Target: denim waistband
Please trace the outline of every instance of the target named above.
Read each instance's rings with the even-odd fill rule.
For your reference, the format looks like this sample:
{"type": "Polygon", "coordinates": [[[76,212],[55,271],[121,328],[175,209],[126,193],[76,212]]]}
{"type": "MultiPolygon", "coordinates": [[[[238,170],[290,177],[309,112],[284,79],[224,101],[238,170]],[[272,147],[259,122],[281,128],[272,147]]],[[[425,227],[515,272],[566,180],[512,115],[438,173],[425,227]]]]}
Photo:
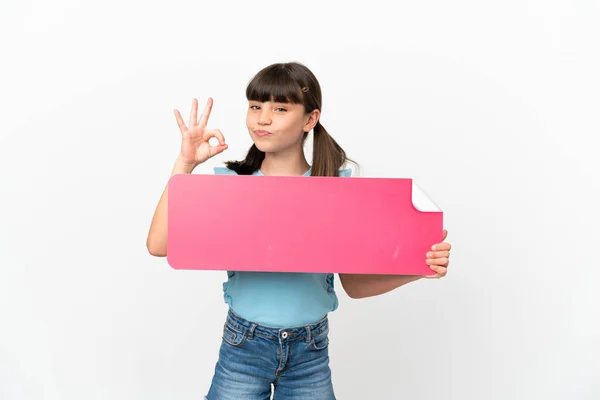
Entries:
{"type": "Polygon", "coordinates": [[[247,333],[250,338],[255,335],[270,337],[274,339],[295,340],[306,337],[306,341],[310,341],[313,336],[317,336],[328,331],[328,319],[327,315],[317,322],[303,326],[287,328],[278,328],[261,325],[247,320],[234,313],[230,308],[227,317],[226,324],[239,331],[247,333]]]}

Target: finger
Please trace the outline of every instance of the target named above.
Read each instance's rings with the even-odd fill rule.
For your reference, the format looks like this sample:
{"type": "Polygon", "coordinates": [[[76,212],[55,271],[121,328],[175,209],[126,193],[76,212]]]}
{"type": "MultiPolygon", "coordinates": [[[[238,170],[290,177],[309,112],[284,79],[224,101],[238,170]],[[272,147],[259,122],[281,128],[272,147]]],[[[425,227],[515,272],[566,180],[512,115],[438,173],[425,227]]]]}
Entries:
{"type": "Polygon", "coordinates": [[[442,242],[446,239],[448,232],[447,230],[443,230],[443,233],[442,242]]]}
{"type": "Polygon", "coordinates": [[[202,127],[206,127],[212,108],[213,103],[213,99],[209,97],[206,104],[199,121],[198,120],[198,125],[202,127]]]}
{"type": "Polygon", "coordinates": [[[441,277],[445,276],[447,272],[447,268],[446,268],[442,266],[431,266],[431,269],[440,277],[441,277]]]}
{"type": "Polygon", "coordinates": [[[226,143],[225,145],[211,146],[210,147],[210,154],[212,154],[212,156],[219,154],[228,148],[228,146],[226,143]]]}
{"type": "Polygon", "coordinates": [[[211,158],[216,155],[219,154],[228,148],[228,145],[225,144],[225,145],[208,146],[209,158],[211,158]]]}
{"type": "Polygon", "coordinates": [[[207,141],[211,138],[214,137],[218,139],[220,146],[225,145],[225,140],[224,136],[220,130],[218,129],[213,129],[209,130],[205,130],[204,133],[203,139],[207,141]]]}
{"type": "Polygon", "coordinates": [[[196,98],[192,98],[192,104],[190,114],[189,124],[190,128],[195,126],[196,124],[197,126],[197,118],[198,102],[196,98]]]}
{"type": "Polygon", "coordinates": [[[176,119],[178,125],[182,134],[186,131],[187,131],[187,128],[178,110],[174,110],[174,112],[176,119]]]}
{"type": "Polygon", "coordinates": [[[427,259],[426,260],[426,264],[430,265],[431,266],[437,265],[440,266],[447,266],[449,263],[449,259],[444,257],[441,258],[427,259]]]}
{"type": "Polygon", "coordinates": [[[447,242],[442,242],[444,243],[440,243],[433,245],[431,249],[434,251],[450,251],[451,249],[451,244],[447,242]]]}
{"type": "Polygon", "coordinates": [[[426,258],[432,258],[430,259],[441,258],[449,258],[450,254],[450,252],[448,251],[438,251],[436,252],[429,252],[426,254],[426,258]]]}

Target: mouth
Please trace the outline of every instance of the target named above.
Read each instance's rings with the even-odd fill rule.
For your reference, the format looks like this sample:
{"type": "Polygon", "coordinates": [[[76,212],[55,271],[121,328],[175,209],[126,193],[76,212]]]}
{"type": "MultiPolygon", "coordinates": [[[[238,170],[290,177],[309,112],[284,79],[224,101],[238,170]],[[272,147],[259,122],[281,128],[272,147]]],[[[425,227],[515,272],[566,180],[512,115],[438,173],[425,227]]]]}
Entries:
{"type": "Polygon", "coordinates": [[[262,136],[266,136],[271,134],[270,132],[262,130],[254,130],[255,134],[262,137],[262,136]]]}

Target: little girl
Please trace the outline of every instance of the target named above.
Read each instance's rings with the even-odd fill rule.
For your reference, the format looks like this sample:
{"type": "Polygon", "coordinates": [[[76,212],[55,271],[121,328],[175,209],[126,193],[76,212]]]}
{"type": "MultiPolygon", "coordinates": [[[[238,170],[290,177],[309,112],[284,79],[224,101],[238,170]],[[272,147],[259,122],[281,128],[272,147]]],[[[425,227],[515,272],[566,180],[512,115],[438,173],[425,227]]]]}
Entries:
{"type": "MultiPolygon", "coordinates": [[[[229,307],[224,326],[222,341],[213,379],[206,400],[268,400],[273,395],[275,400],[298,399],[335,400],[328,357],[328,313],[337,309],[338,302],[334,287],[334,275],[318,273],[287,273],[227,271],[227,281],[223,284],[224,298],[229,307]]],[[[244,160],[227,162],[225,167],[215,167],[215,173],[263,176],[350,176],[350,170],[340,170],[348,160],[344,151],[319,122],[321,106],[321,90],[315,75],[301,63],[278,63],[266,67],[257,73],[247,86],[246,95],[248,102],[246,124],[253,143],[244,160]],[[311,130],[314,132],[312,166],[306,161],[303,143],[311,130]]],[[[179,111],[175,110],[175,116],[182,135],[182,145],[171,175],[192,173],[195,167],[228,148],[223,135],[219,130],[206,128],[213,102],[210,97],[201,116],[197,117],[198,103],[194,98],[188,127],[183,121],[179,111]],[[218,145],[208,144],[211,138],[218,139],[218,145]]],[[[446,275],[451,244],[443,242],[435,245],[423,258],[433,271],[431,276],[339,274],[341,285],[350,297],[357,298],[379,295],[421,278],[439,278],[446,275]]],[[[152,256],[167,256],[167,188],[165,188],[153,217],[147,241],[147,247],[152,256]]],[[[444,229],[442,241],[448,233],[444,229]]]]}

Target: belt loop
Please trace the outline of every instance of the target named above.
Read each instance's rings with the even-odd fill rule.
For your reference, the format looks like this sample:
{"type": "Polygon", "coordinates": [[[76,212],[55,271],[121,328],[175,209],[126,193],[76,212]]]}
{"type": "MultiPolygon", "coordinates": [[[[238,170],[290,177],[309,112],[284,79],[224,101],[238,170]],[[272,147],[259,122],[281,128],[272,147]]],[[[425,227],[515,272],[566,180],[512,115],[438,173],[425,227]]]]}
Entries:
{"type": "Polygon", "coordinates": [[[307,343],[311,341],[312,339],[312,333],[310,325],[306,325],[308,326],[305,326],[306,332],[306,341],[307,343]]]}
{"type": "Polygon", "coordinates": [[[249,339],[253,339],[254,337],[254,331],[257,325],[256,323],[251,323],[251,325],[248,332],[248,337],[249,339]]]}

